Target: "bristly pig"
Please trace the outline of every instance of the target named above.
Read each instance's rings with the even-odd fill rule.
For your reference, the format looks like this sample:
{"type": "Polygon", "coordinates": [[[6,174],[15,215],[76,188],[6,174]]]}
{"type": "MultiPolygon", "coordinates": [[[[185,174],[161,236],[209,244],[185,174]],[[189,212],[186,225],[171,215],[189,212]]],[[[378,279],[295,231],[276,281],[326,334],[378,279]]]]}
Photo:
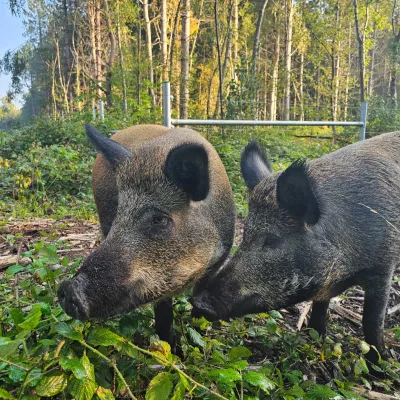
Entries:
{"type": "Polygon", "coordinates": [[[90,140],[100,152],[95,161],[92,177],[92,185],[102,231],[105,238],[99,247],[89,255],[75,276],[70,280],[62,282],[58,291],[58,297],[61,305],[68,314],[77,319],[104,318],[128,311],[148,302],[159,302],[155,309],[156,329],[161,339],[172,342],[172,324],[173,318],[171,296],[193,285],[196,280],[222,263],[228,255],[233,242],[235,219],[235,207],[233,195],[225,169],[215,149],[198,132],[182,128],[170,129],[154,125],[140,125],[117,132],[110,140],[88,125],[86,129],[90,140]]]}
{"type": "MultiPolygon", "coordinates": [[[[365,291],[363,326],[366,341],[385,356],[384,337],[384,322],[394,269],[400,262],[400,132],[386,134],[347,146],[333,153],[308,162],[296,162],[284,171],[273,173],[265,151],[255,142],[249,143],[242,156],[241,167],[243,176],[249,190],[249,214],[245,224],[243,241],[231,261],[206,282],[195,286],[193,315],[204,315],[210,319],[225,318],[283,308],[305,300],[313,300],[313,306],[309,325],[321,334],[325,333],[327,312],[330,299],[353,285],[361,285],[365,291]]],[[[366,358],[375,364],[379,357],[372,347],[366,358]]]]}

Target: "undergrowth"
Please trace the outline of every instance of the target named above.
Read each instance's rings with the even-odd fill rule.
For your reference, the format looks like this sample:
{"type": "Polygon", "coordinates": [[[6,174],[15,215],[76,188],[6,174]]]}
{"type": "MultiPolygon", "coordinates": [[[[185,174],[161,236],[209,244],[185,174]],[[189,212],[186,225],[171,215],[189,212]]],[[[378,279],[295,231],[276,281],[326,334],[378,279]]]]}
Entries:
{"type": "Polygon", "coordinates": [[[72,398],[81,400],[122,398],[171,399],[259,399],[264,398],[292,400],[297,399],[363,399],[359,394],[363,387],[369,390],[373,386],[390,393],[400,382],[400,364],[383,362],[379,367],[387,372],[386,380],[377,381],[371,378],[363,354],[370,349],[365,342],[347,335],[343,329],[333,326],[329,335],[323,339],[314,330],[298,332],[288,326],[279,312],[254,315],[228,322],[211,323],[204,319],[193,319],[190,315],[190,306],[185,295],[174,300],[175,328],[182,351],[181,357],[172,354],[168,344],[158,340],[155,334],[153,311],[149,306],[116,319],[86,322],[71,320],[54,300],[59,281],[73,274],[81,261],[58,256],[57,250],[65,248],[63,241],[48,245],[42,240],[22,255],[33,260],[28,266],[12,265],[0,280],[0,322],[1,326],[0,349],[0,399],[37,399],[43,397],[72,398]]]}

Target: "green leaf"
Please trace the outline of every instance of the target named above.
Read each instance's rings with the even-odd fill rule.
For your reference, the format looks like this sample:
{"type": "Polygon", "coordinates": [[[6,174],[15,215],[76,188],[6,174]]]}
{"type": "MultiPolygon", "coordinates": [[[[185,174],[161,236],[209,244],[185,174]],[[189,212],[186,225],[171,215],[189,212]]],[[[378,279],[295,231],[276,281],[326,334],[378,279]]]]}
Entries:
{"type": "Polygon", "coordinates": [[[99,398],[101,400],[114,400],[115,398],[111,390],[104,388],[99,386],[97,389],[96,394],[99,398]]]}
{"type": "Polygon", "coordinates": [[[12,276],[19,272],[24,271],[26,269],[25,267],[18,264],[14,264],[16,265],[13,265],[8,268],[7,267],[6,273],[8,276],[12,276]]]}
{"type": "Polygon", "coordinates": [[[94,368],[87,356],[83,356],[80,360],[85,369],[86,373],[86,378],[79,380],[74,377],[68,386],[68,389],[72,396],[77,400],[90,400],[93,396],[96,391],[97,387],[96,380],[95,382],[94,368]]]}
{"type": "Polygon", "coordinates": [[[368,374],[369,371],[365,359],[361,358],[357,360],[354,366],[354,373],[357,375],[359,375],[363,373],[368,374]]]}
{"type": "Polygon", "coordinates": [[[21,341],[20,340],[16,340],[12,341],[8,338],[0,338],[0,357],[6,358],[10,355],[18,355],[18,348],[21,343],[21,341]]]}
{"type": "Polygon", "coordinates": [[[0,398],[2,399],[11,400],[15,400],[15,399],[9,392],[2,388],[0,388],[0,398]]]}
{"type": "Polygon", "coordinates": [[[277,319],[281,319],[282,321],[283,317],[282,314],[278,311],[273,310],[273,312],[272,310],[269,314],[272,318],[277,319]]]}
{"type": "Polygon", "coordinates": [[[270,317],[267,321],[266,326],[268,333],[273,334],[275,334],[277,331],[277,325],[275,319],[271,318],[270,317]]]}
{"type": "Polygon", "coordinates": [[[166,372],[161,372],[153,378],[150,382],[146,392],[145,399],[148,400],[167,400],[171,391],[173,386],[171,381],[171,377],[170,373],[166,372]]]}
{"type": "Polygon", "coordinates": [[[239,346],[232,348],[228,355],[228,358],[230,362],[235,361],[244,358],[246,358],[252,355],[251,351],[247,348],[243,346],[239,346]]]}
{"type": "Polygon", "coordinates": [[[57,254],[57,249],[55,245],[49,245],[44,248],[42,248],[39,252],[42,261],[51,264],[56,264],[59,262],[59,258],[57,254]]]}
{"type": "Polygon", "coordinates": [[[342,397],[335,392],[327,386],[323,385],[320,385],[316,384],[307,394],[307,398],[315,400],[341,399],[342,397]]]}
{"type": "Polygon", "coordinates": [[[202,348],[206,347],[205,346],[205,343],[202,338],[202,337],[197,331],[192,328],[189,327],[188,330],[189,335],[193,343],[198,346],[202,348]]]}
{"type": "Polygon", "coordinates": [[[271,390],[275,388],[276,384],[265,376],[265,375],[259,372],[253,371],[248,371],[244,376],[244,380],[252,385],[257,387],[261,389],[266,393],[269,394],[271,390]]]}
{"type": "Polygon", "coordinates": [[[61,375],[49,376],[45,376],[41,379],[36,387],[36,394],[40,396],[49,397],[56,395],[63,391],[67,385],[67,377],[63,374],[61,375]]]}
{"type": "Polygon", "coordinates": [[[55,328],[57,332],[58,333],[63,336],[70,339],[75,340],[81,340],[84,338],[83,337],[82,333],[75,330],[74,330],[72,326],[64,322],[61,322],[56,324],[55,328]]]}
{"type": "Polygon", "coordinates": [[[41,309],[41,305],[39,304],[34,304],[32,307],[31,311],[29,313],[25,318],[23,322],[19,324],[19,327],[24,330],[33,330],[38,324],[40,320],[42,314],[41,309]]]}
{"type": "Polygon", "coordinates": [[[183,400],[186,392],[185,384],[180,380],[176,385],[174,389],[173,396],[172,394],[171,400],[183,400]]]}
{"type": "Polygon", "coordinates": [[[59,362],[60,366],[66,371],[72,371],[76,379],[81,380],[85,378],[86,378],[86,372],[85,368],[80,360],[77,359],[61,358],[59,362]]]}
{"type": "Polygon", "coordinates": [[[124,342],[123,338],[120,336],[109,330],[110,329],[100,327],[95,329],[91,331],[87,339],[89,343],[93,345],[110,346],[115,346],[119,343],[120,343],[124,342]]]}
{"type": "Polygon", "coordinates": [[[364,354],[368,353],[370,349],[370,345],[364,341],[362,339],[359,344],[359,346],[362,352],[362,354],[364,354]]]}
{"type": "Polygon", "coordinates": [[[240,381],[242,378],[239,372],[233,369],[215,369],[208,372],[209,377],[218,381],[225,384],[230,385],[237,381],[240,381]]]}
{"type": "Polygon", "coordinates": [[[313,329],[310,329],[309,332],[310,337],[315,341],[319,341],[320,337],[317,331],[313,329]]]}
{"type": "Polygon", "coordinates": [[[15,308],[10,308],[9,310],[9,314],[15,324],[17,325],[23,322],[24,318],[24,314],[19,309],[15,308]]]}

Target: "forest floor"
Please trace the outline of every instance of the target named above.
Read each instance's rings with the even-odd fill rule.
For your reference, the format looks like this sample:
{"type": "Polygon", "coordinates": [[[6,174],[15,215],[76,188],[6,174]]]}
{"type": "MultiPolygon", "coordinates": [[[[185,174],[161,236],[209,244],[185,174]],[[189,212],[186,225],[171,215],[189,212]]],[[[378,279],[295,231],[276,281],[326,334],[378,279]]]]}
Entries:
{"type": "MultiPolygon", "coordinates": [[[[58,220],[34,218],[26,220],[12,219],[3,222],[0,226],[0,278],[8,267],[17,263],[24,265],[30,264],[31,259],[22,255],[39,242],[55,245],[60,258],[66,256],[72,261],[79,258],[83,259],[101,243],[101,236],[98,224],[85,221],[80,221],[73,219],[58,220]]],[[[355,338],[358,342],[363,340],[362,324],[363,292],[360,287],[353,287],[331,301],[328,333],[336,342],[340,336],[355,338]],[[339,325],[341,330],[339,336],[337,329],[339,325]]],[[[385,328],[385,337],[390,356],[395,362],[400,362],[400,344],[395,338],[396,329],[400,324],[400,271],[396,271],[393,281],[387,313],[385,328]]],[[[283,317],[283,325],[293,332],[306,327],[312,303],[304,302],[283,310],[279,310],[283,317]]],[[[254,351],[251,362],[260,363],[262,359],[278,359],[283,356],[278,349],[268,351],[254,351]]],[[[325,370],[321,369],[316,380],[324,384],[334,379],[334,375],[325,370]]],[[[381,395],[389,397],[379,397],[379,392],[385,391],[381,388],[374,386],[374,395],[369,395],[365,398],[388,399],[400,398],[392,395],[381,395]]],[[[235,246],[240,243],[243,231],[243,218],[238,218],[235,246]]],[[[343,351],[360,352],[360,349],[346,341],[343,345],[343,351]]],[[[399,390],[397,385],[390,390],[399,390]]],[[[304,366],[303,371],[307,372],[307,366],[304,366]]],[[[63,266],[65,274],[69,272],[63,266]]],[[[308,371],[312,374],[316,373],[308,371]]]]}

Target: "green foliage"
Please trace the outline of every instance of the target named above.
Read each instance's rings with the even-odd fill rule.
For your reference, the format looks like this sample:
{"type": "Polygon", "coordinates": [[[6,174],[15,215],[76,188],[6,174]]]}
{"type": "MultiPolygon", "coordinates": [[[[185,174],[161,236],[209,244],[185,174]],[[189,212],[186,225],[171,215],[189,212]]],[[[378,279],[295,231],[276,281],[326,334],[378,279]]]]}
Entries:
{"type": "MultiPolygon", "coordinates": [[[[173,355],[169,345],[155,338],[153,314],[150,308],[146,307],[121,317],[102,321],[83,322],[70,320],[54,300],[58,283],[77,268],[79,261],[62,260],[67,269],[53,267],[60,265],[61,260],[56,256],[55,247],[39,242],[24,254],[32,259],[32,264],[17,270],[12,266],[0,278],[0,322],[2,329],[0,340],[0,398],[44,398],[62,395],[66,399],[89,400],[93,398],[107,399],[122,398],[130,394],[151,400],[194,398],[215,399],[217,394],[227,399],[243,398],[250,399],[266,398],[291,400],[300,399],[361,399],[352,389],[353,384],[370,389],[373,382],[368,374],[368,369],[359,349],[367,350],[363,341],[354,346],[351,339],[341,338],[341,343],[336,341],[341,332],[333,325],[333,334],[324,339],[310,332],[295,332],[287,328],[281,314],[275,312],[250,316],[230,322],[210,323],[204,319],[191,319],[189,303],[183,295],[175,301],[176,333],[183,352],[182,358],[173,355]],[[328,386],[324,385],[322,370],[337,376],[328,386]],[[143,343],[141,348],[132,342],[132,332],[135,332],[135,342],[143,343]],[[338,350],[342,343],[347,349],[345,354],[338,350]]],[[[390,393],[393,386],[400,384],[400,364],[383,362],[379,366],[388,373],[382,387],[390,393]]],[[[56,247],[63,247],[60,241],[56,247]]]]}

